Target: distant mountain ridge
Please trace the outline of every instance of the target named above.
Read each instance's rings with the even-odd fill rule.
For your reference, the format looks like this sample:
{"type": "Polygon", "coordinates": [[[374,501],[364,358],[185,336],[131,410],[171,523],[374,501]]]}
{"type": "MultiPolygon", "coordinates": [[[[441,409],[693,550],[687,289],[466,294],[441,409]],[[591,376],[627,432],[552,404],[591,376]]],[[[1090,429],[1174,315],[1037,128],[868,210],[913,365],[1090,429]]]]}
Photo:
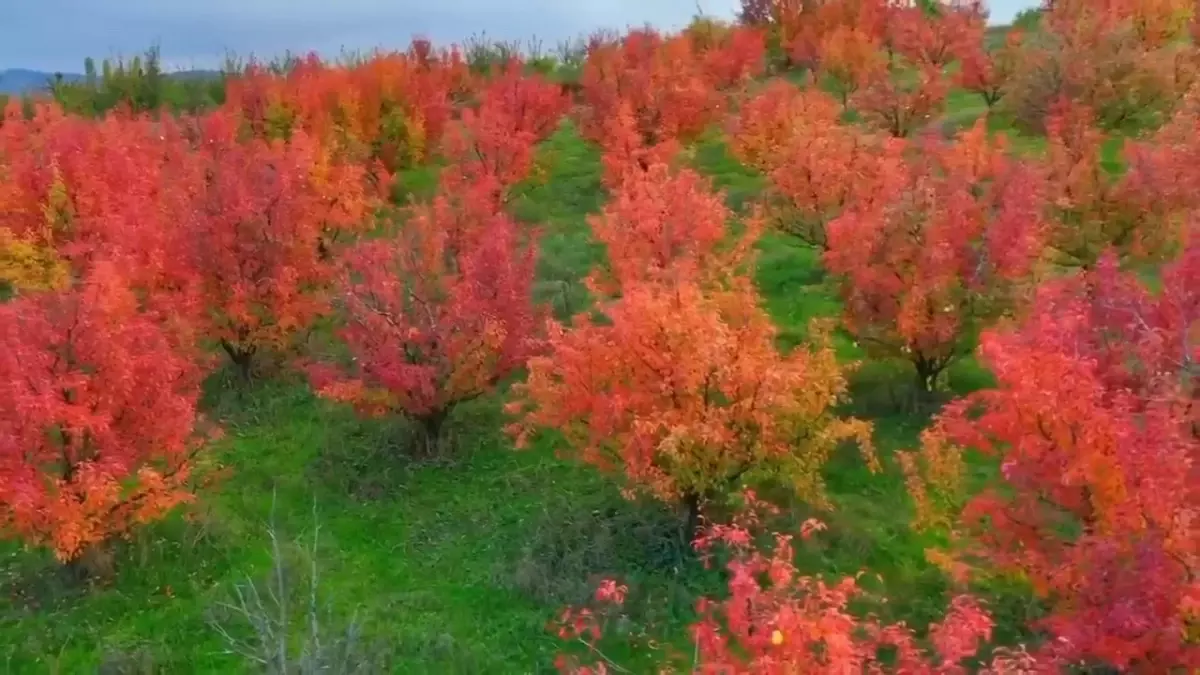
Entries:
{"type": "MultiPolygon", "coordinates": [[[[55,73],[49,72],[17,68],[13,69],[0,70],[0,94],[20,95],[44,89],[49,82],[54,79],[55,73]]],[[[82,79],[83,75],[74,73],[63,73],[64,80],[73,81],[82,79]]]]}
{"type": "MultiPolygon", "coordinates": [[[[0,94],[15,95],[21,95],[43,90],[56,77],[54,72],[17,68],[0,70],[0,94]]],[[[212,77],[218,75],[220,71],[196,69],[171,72],[164,73],[168,78],[179,78],[212,77]]],[[[64,81],[73,82],[83,80],[85,75],[79,73],[61,73],[64,81]]]]}

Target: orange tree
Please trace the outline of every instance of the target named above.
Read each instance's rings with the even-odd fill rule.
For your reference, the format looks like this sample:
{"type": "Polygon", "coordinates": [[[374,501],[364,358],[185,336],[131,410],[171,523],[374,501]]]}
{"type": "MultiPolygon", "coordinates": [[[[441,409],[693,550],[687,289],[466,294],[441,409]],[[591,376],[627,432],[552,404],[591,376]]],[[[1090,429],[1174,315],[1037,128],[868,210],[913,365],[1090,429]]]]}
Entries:
{"type": "MultiPolygon", "coordinates": [[[[782,355],[775,344],[776,330],[761,306],[749,279],[736,273],[738,258],[706,255],[724,211],[720,200],[705,196],[692,176],[661,174],[655,169],[629,177],[605,214],[594,222],[600,234],[621,244],[608,250],[621,289],[619,298],[603,300],[597,309],[603,320],[579,314],[569,326],[550,322],[547,353],[530,359],[528,380],[518,385],[508,410],[518,418],[511,428],[521,446],[539,429],[553,429],[565,435],[565,451],[605,472],[620,476],[627,494],[644,493],[683,507],[687,536],[694,534],[702,504],[750,480],[777,479],[817,504],[825,504],[819,467],[842,439],[857,438],[870,458],[870,428],[866,423],[837,417],[832,410],[846,392],[846,383],[832,347],[828,327],[816,325],[810,344],[782,355]],[[705,234],[691,239],[676,228],[686,224],[683,214],[703,225],[705,234]],[[651,207],[679,212],[655,217],[651,207]]],[[[748,228],[743,237],[752,242],[756,229],[748,228]]],[[[749,245],[732,249],[748,256],[749,245]]]]}
{"type": "Polygon", "coordinates": [[[1197,108],[1191,104],[1182,108],[1170,124],[1148,140],[1125,144],[1122,154],[1128,169],[1119,175],[1101,162],[1106,137],[1094,124],[1092,109],[1078,103],[1063,101],[1054,107],[1046,122],[1048,143],[1047,162],[1051,194],[1051,230],[1048,242],[1053,263],[1070,268],[1092,268],[1103,253],[1111,248],[1124,261],[1162,261],[1178,248],[1184,232],[1182,216],[1198,204],[1188,186],[1195,172],[1189,165],[1189,157],[1196,146],[1191,128],[1197,118],[1197,108]]]}
{"type": "Polygon", "coordinates": [[[633,30],[617,41],[595,43],[590,50],[581,75],[581,94],[584,105],[581,121],[582,131],[587,138],[606,146],[605,125],[624,105],[628,107],[643,145],[652,146],[666,140],[675,139],[687,142],[714,121],[721,108],[722,101],[692,40],[683,35],[666,37],[651,29],[633,30]]]}
{"type": "Polygon", "coordinates": [[[829,221],[850,207],[863,208],[887,193],[886,185],[899,174],[903,143],[840,124],[838,104],[827,94],[814,88],[801,89],[783,81],[775,81],[745,102],[734,120],[731,131],[731,144],[735,155],[767,176],[770,185],[762,201],[775,228],[822,252],[828,245],[826,227],[829,221]]]}

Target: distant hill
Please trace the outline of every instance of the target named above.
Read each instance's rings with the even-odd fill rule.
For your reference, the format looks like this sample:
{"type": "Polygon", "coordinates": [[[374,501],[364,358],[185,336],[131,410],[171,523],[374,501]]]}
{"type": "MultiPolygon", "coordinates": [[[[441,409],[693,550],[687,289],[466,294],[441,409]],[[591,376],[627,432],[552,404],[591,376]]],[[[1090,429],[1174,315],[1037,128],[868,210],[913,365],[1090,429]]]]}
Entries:
{"type": "MultiPolygon", "coordinates": [[[[54,79],[56,73],[26,69],[7,69],[0,71],[0,94],[15,95],[21,95],[38,91],[44,89],[50,81],[54,79]]],[[[215,70],[202,70],[198,69],[165,73],[168,78],[189,79],[214,77],[219,76],[220,72],[215,70]]],[[[63,73],[63,79],[69,82],[82,80],[84,75],[77,73],[63,73]]]]}
{"type": "MultiPolygon", "coordinates": [[[[55,73],[25,69],[9,69],[0,71],[0,94],[19,95],[44,89],[54,77],[55,73]]],[[[64,73],[63,78],[68,81],[75,81],[83,78],[82,74],[64,73]]]]}

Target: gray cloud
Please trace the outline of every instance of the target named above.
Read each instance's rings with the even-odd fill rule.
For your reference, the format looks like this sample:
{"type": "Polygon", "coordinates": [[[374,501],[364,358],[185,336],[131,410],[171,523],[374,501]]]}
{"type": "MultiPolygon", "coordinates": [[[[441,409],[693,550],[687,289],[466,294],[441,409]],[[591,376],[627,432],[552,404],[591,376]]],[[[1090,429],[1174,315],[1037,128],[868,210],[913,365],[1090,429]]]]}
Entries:
{"type": "MultiPolygon", "coordinates": [[[[500,39],[527,39],[535,35],[548,44],[602,27],[619,28],[648,22],[665,28],[682,26],[695,13],[696,0],[390,0],[206,0],[186,3],[175,0],[19,0],[0,10],[0,68],[15,67],[70,71],[80,71],[83,58],[135,54],[156,43],[161,46],[164,62],[182,67],[216,66],[227,52],[268,57],[288,51],[336,55],[343,48],[354,50],[405,46],[415,33],[427,36],[439,43],[457,42],[481,31],[500,39]]],[[[1007,21],[1017,10],[1034,4],[1033,0],[998,0],[993,3],[993,21],[1007,21]]],[[[705,11],[720,16],[733,16],[739,0],[700,0],[705,11]]]]}

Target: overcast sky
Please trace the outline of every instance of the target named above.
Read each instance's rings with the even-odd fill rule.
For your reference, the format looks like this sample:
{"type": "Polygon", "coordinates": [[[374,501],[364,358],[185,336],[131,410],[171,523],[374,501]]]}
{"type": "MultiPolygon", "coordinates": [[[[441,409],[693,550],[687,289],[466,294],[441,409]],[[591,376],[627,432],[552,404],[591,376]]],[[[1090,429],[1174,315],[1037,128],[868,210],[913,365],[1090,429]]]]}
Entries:
{"type": "MultiPolygon", "coordinates": [[[[404,46],[415,33],[442,43],[456,42],[482,31],[501,39],[525,39],[536,35],[548,44],[602,27],[619,28],[649,22],[665,28],[683,26],[695,12],[696,0],[191,0],[8,0],[0,10],[0,69],[17,67],[78,73],[85,57],[131,56],[156,43],[160,45],[164,62],[171,67],[215,67],[228,51],[243,56],[253,54],[263,57],[314,50],[334,57],[345,47],[352,50],[404,46]]],[[[1035,0],[992,0],[992,21],[1005,23],[1019,10],[1036,4],[1035,0]]],[[[738,0],[699,0],[706,13],[731,17],[739,4],[738,0]]]]}

